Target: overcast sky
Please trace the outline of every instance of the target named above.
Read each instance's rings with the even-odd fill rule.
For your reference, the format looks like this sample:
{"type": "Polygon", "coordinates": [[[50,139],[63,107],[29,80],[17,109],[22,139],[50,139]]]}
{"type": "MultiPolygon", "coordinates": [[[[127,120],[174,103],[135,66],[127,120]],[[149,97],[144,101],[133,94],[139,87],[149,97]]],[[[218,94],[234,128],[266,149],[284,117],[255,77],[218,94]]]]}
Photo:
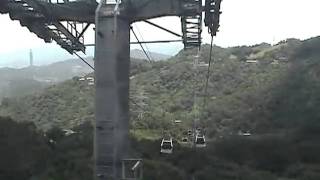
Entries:
{"type": "MultiPolygon", "coordinates": [[[[318,19],[320,16],[320,0],[227,0],[223,0],[222,5],[221,26],[220,31],[215,39],[215,44],[225,47],[243,45],[251,45],[263,42],[274,43],[287,38],[294,38],[305,39],[320,35],[320,23],[318,19]]],[[[55,45],[50,45],[46,44],[34,34],[30,33],[27,29],[20,26],[19,22],[15,21],[11,21],[8,15],[0,15],[0,60],[3,60],[3,55],[23,50],[47,48],[58,49],[55,45]]],[[[144,23],[137,23],[134,27],[138,33],[139,31],[144,40],[157,40],[176,39],[175,37],[144,23]]],[[[152,45],[147,45],[150,51],[162,52],[168,54],[173,54],[179,51],[183,47],[179,42],[178,44],[152,45]]],[[[179,18],[160,18],[152,21],[177,32],[181,32],[180,22],[179,18]]],[[[86,34],[86,43],[93,43],[94,35],[92,30],[86,34]]],[[[210,40],[206,28],[203,33],[204,42],[208,43],[210,40]]]]}

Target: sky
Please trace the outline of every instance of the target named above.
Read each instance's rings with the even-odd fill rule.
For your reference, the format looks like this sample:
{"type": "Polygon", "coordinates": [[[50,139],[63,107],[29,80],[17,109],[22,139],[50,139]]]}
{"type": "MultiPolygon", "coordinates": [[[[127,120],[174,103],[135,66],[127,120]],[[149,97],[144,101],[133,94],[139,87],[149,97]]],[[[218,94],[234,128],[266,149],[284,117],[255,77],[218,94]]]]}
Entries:
{"type": "MultiPolygon", "coordinates": [[[[223,0],[222,5],[221,23],[220,31],[214,41],[215,44],[223,47],[227,47],[243,45],[252,45],[264,42],[272,44],[285,39],[290,38],[306,39],[312,37],[320,35],[320,23],[317,21],[320,16],[320,0],[227,0],[223,0]]],[[[19,22],[15,21],[11,21],[8,15],[0,15],[0,66],[23,66],[22,60],[27,65],[30,49],[34,50],[35,64],[40,64],[47,63],[73,57],[60,48],[54,43],[46,44],[34,34],[29,32],[27,28],[20,26],[19,22]]],[[[137,23],[133,26],[138,35],[140,40],[159,40],[176,39],[176,37],[144,23],[137,23]]],[[[147,45],[147,49],[150,51],[173,55],[181,50],[184,46],[180,43],[172,43],[168,44],[147,45]]],[[[179,33],[181,33],[180,19],[176,17],[166,17],[152,20],[153,22],[179,33]]],[[[94,43],[94,34],[92,28],[85,34],[86,43],[94,43]]],[[[210,38],[206,29],[203,30],[203,43],[210,43],[210,38]]],[[[85,56],[93,56],[93,50],[92,47],[85,56]]],[[[139,48],[137,45],[131,48],[139,48]]],[[[134,40],[132,35],[132,42],[134,40]]]]}

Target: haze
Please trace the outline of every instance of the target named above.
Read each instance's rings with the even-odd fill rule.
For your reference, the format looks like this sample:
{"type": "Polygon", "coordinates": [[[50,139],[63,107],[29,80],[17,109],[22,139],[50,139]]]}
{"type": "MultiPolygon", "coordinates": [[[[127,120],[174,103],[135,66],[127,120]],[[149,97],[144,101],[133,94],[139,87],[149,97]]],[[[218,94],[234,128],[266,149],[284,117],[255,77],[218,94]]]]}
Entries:
{"type": "MultiPolygon", "coordinates": [[[[223,0],[222,7],[221,26],[220,31],[215,39],[215,44],[225,47],[244,45],[251,45],[263,42],[271,43],[272,44],[284,39],[291,38],[306,39],[317,35],[320,28],[320,24],[316,21],[320,14],[318,10],[320,6],[320,1],[316,0],[306,0],[302,1],[294,0],[240,0],[223,0]]],[[[22,60],[27,60],[29,49],[34,49],[39,53],[35,55],[35,62],[48,60],[54,58],[55,61],[73,57],[53,43],[51,44],[46,44],[34,34],[30,33],[27,28],[21,27],[18,21],[11,21],[8,15],[0,15],[0,22],[1,26],[0,33],[1,42],[0,47],[0,66],[9,66],[22,60]]],[[[158,40],[177,39],[175,37],[144,23],[137,23],[134,27],[140,36],[139,38],[145,40],[158,40]]],[[[169,44],[148,45],[148,50],[160,53],[173,55],[183,48],[182,43],[173,43],[169,44]]],[[[177,32],[181,32],[180,22],[179,18],[170,17],[157,19],[152,21],[177,32]]],[[[94,34],[92,30],[86,34],[86,43],[94,43],[94,34]]],[[[204,43],[208,43],[210,38],[205,28],[202,36],[204,43]]],[[[92,56],[94,51],[89,49],[87,55],[92,56]]],[[[139,48],[137,45],[131,48],[139,48]]]]}

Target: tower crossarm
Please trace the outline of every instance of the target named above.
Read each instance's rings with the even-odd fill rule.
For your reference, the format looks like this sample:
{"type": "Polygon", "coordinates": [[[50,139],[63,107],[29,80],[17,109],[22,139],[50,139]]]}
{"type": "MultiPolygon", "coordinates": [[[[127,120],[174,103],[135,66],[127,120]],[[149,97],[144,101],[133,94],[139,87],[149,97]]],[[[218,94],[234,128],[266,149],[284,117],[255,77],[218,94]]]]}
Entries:
{"type": "Polygon", "coordinates": [[[71,2],[67,1],[63,1],[63,3],[54,3],[53,0],[4,0],[0,2],[0,13],[9,15],[12,20],[18,20],[22,26],[28,27],[28,29],[46,42],[52,42],[53,40],[65,50],[72,54],[75,52],[80,51],[85,52],[84,39],[84,33],[90,25],[94,23],[95,10],[97,6],[97,2],[93,1],[75,1],[71,2]]]}
{"type": "Polygon", "coordinates": [[[131,8],[128,11],[129,18],[130,17],[132,17],[131,20],[133,22],[149,19],[154,18],[166,16],[176,16],[193,15],[201,13],[202,9],[199,5],[195,0],[145,0],[134,4],[135,0],[125,2],[124,5],[128,4],[129,3],[133,5],[128,6],[126,6],[131,8]]]}
{"type": "Polygon", "coordinates": [[[73,21],[90,23],[94,23],[95,18],[95,11],[98,4],[95,2],[78,1],[62,3],[56,4],[58,3],[51,3],[45,0],[0,0],[0,14],[18,14],[22,17],[29,16],[27,17],[37,18],[39,13],[45,16],[40,20],[47,22],[56,21],[73,21]],[[30,7],[32,7],[38,14],[35,13],[31,11],[30,7]],[[25,5],[28,4],[28,6],[25,5]]]}

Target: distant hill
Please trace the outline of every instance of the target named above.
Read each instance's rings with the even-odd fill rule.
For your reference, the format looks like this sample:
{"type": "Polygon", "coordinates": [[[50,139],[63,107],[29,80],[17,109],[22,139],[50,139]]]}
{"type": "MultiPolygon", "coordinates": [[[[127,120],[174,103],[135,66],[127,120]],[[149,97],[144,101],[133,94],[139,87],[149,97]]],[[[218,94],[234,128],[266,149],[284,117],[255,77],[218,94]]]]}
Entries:
{"type": "MultiPolygon", "coordinates": [[[[6,68],[0,68],[0,75],[1,79],[0,84],[0,99],[4,97],[19,97],[41,91],[44,88],[57,83],[62,82],[75,76],[83,76],[93,71],[89,67],[79,60],[73,59],[59,62],[44,66],[32,66],[20,69],[6,68]]],[[[88,62],[93,63],[92,58],[87,58],[88,62]]]]}
{"type": "MultiPolygon", "coordinates": [[[[34,59],[34,64],[38,66],[42,66],[51,64],[57,62],[64,61],[68,59],[76,59],[77,57],[68,53],[56,45],[52,44],[44,44],[44,47],[37,48],[33,49],[34,59]]],[[[12,52],[0,52],[0,68],[3,67],[21,68],[29,65],[29,49],[25,49],[21,50],[17,50],[12,52]]],[[[133,49],[131,58],[142,59],[148,59],[141,50],[137,49],[133,49]]],[[[162,53],[149,52],[154,59],[155,60],[163,60],[167,59],[171,57],[170,55],[160,54],[162,53]]],[[[83,57],[94,57],[94,47],[88,47],[86,51],[86,55],[80,54],[83,57]]],[[[159,47],[156,52],[167,52],[166,49],[168,48],[163,48],[159,47]]],[[[170,49],[170,46],[167,47],[170,49]]]]}
{"type": "MultiPolygon", "coordinates": [[[[87,74],[92,72],[92,69],[79,59],[70,59],[68,60],[62,61],[50,64],[51,65],[37,66],[27,67],[19,69],[9,68],[0,68],[0,75],[1,79],[0,84],[0,100],[4,97],[19,97],[41,91],[44,88],[57,83],[70,79],[75,76],[83,76],[87,74]]],[[[140,59],[142,60],[147,58],[144,53],[140,50],[135,50],[131,51],[131,56],[133,60],[140,59]]],[[[151,58],[156,61],[169,59],[171,57],[169,56],[157,53],[150,53],[151,58]]],[[[88,62],[94,67],[93,57],[87,57],[86,60],[88,62]]]]}
{"type": "MultiPolygon", "coordinates": [[[[166,60],[172,57],[172,56],[167,55],[154,52],[149,52],[147,51],[148,56],[153,60],[155,61],[166,60]]],[[[146,59],[148,58],[143,51],[138,49],[133,49],[135,50],[131,50],[131,57],[137,59],[146,59]]]]}

